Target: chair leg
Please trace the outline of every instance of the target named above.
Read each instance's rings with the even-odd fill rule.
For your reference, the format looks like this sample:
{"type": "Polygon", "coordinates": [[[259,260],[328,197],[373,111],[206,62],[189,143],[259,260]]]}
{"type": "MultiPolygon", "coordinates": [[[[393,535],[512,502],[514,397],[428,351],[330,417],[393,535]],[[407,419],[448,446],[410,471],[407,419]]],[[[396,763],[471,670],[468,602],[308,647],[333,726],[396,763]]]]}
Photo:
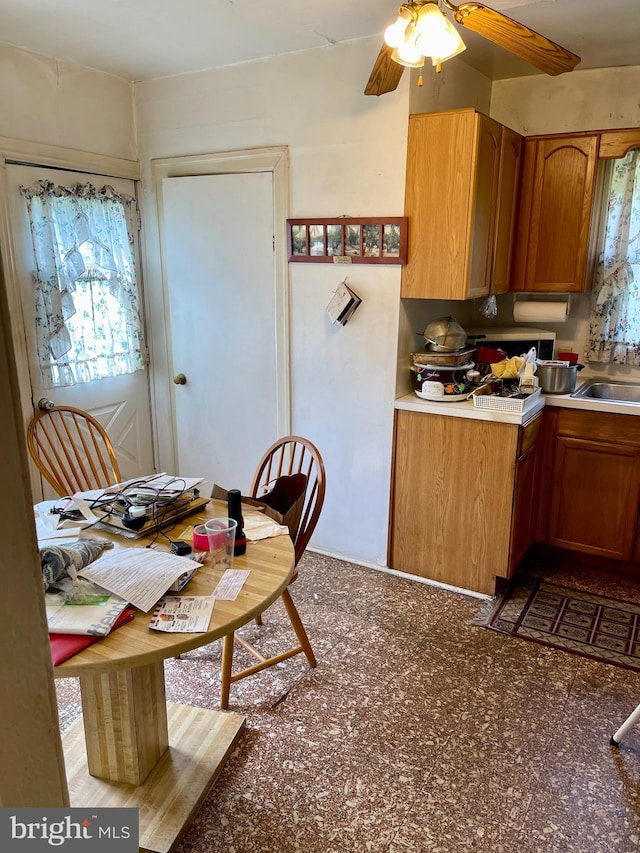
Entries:
{"type": "Polygon", "coordinates": [[[310,666],[313,668],[317,666],[317,662],[311,645],[299,614],[288,589],[285,589],[282,594],[283,603],[294,630],[310,666]]]}
{"type": "Polygon", "coordinates": [[[220,705],[221,709],[225,710],[228,708],[231,680],[234,645],[234,634],[233,632],[223,637],[223,642],[221,666],[221,682],[220,705]]]}
{"type": "Polygon", "coordinates": [[[255,624],[260,626],[263,624],[262,619],[262,614],[259,614],[259,615],[255,617],[255,624]]]}
{"type": "Polygon", "coordinates": [[[313,650],[298,612],[289,591],[285,589],[282,594],[284,606],[299,643],[295,648],[269,658],[264,658],[251,644],[232,632],[223,638],[221,672],[220,707],[225,711],[228,707],[231,684],[291,658],[301,653],[305,654],[310,667],[316,667],[317,663],[313,650]],[[254,665],[235,673],[232,672],[234,644],[236,642],[256,657],[259,662],[254,665]]]}

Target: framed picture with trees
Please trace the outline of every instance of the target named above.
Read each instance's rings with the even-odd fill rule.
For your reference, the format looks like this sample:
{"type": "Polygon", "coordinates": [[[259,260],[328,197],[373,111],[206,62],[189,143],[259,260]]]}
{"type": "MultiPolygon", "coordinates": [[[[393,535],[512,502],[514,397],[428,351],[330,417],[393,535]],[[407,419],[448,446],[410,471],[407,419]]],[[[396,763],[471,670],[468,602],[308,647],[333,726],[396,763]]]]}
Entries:
{"type": "Polygon", "coordinates": [[[384,218],[364,217],[341,217],[335,218],[287,219],[289,262],[316,263],[406,264],[408,239],[408,217],[388,217],[384,218]]]}

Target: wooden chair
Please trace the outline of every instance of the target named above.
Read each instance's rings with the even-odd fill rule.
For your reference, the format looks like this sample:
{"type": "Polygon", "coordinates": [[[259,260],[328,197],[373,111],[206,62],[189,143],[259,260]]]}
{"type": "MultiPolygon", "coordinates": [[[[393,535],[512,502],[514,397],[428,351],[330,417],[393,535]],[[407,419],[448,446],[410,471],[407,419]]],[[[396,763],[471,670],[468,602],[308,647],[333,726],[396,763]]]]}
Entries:
{"type": "MultiPolygon", "coordinates": [[[[251,496],[257,499],[273,486],[278,477],[301,473],[307,476],[306,491],[299,526],[293,537],[296,567],[290,583],[297,578],[297,566],[315,529],[325,497],[325,473],[323,461],[318,450],[310,441],[298,436],[290,435],[275,442],[265,453],[258,465],[251,489],[251,496]]],[[[227,709],[231,684],[304,652],[310,667],[316,667],[316,659],[302,621],[287,587],[281,597],[287,614],[297,638],[298,645],[277,655],[266,658],[249,642],[233,633],[223,637],[220,708],[227,709]],[[249,652],[257,659],[259,663],[232,674],[234,642],[249,652]]],[[[255,620],[261,625],[261,616],[255,620]]]]}
{"type": "Polygon", "coordinates": [[[103,426],[88,412],[69,406],[55,406],[48,401],[40,400],[38,411],[30,422],[27,432],[27,446],[33,461],[47,481],[61,498],[76,492],[105,487],[121,481],[121,475],[113,446],[103,426]]]}

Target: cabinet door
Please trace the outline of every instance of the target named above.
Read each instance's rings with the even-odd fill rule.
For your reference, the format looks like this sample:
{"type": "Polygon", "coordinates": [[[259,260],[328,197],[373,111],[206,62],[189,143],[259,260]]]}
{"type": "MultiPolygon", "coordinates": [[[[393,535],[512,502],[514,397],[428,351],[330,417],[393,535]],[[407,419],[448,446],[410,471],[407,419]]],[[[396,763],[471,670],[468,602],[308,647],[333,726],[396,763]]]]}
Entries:
{"type": "Polygon", "coordinates": [[[495,575],[505,576],[507,570],[518,425],[396,410],[388,564],[394,569],[471,590],[491,595],[495,594],[495,575]]]}
{"type": "Polygon", "coordinates": [[[503,127],[499,123],[479,113],[477,123],[473,183],[470,200],[471,217],[468,228],[469,240],[469,250],[465,296],[471,299],[489,294],[494,253],[498,184],[503,127]]]}
{"type": "Polygon", "coordinates": [[[538,292],[582,292],[584,288],[597,166],[599,135],[575,137],[553,137],[527,140],[525,144],[522,189],[518,219],[513,289],[538,292]]]}
{"type": "Polygon", "coordinates": [[[534,541],[537,518],[537,496],[538,464],[540,455],[535,444],[516,462],[513,510],[508,571],[506,577],[511,577],[531,546],[534,541]]]}
{"type": "Polygon", "coordinates": [[[556,449],[552,481],[552,496],[549,526],[549,544],[615,559],[631,560],[633,553],[640,487],[640,451],[633,447],[559,436],[556,440],[556,449]]]}
{"type": "Polygon", "coordinates": [[[523,137],[514,131],[505,127],[502,131],[502,138],[497,196],[494,253],[493,259],[490,292],[495,295],[509,291],[513,242],[515,227],[523,137]]]}
{"type": "Polygon", "coordinates": [[[415,298],[463,299],[487,294],[492,256],[498,169],[502,128],[500,124],[472,110],[458,110],[449,112],[411,115],[409,123],[405,201],[405,214],[409,219],[408,264],[403,268],[401,296],[415,298]]]}

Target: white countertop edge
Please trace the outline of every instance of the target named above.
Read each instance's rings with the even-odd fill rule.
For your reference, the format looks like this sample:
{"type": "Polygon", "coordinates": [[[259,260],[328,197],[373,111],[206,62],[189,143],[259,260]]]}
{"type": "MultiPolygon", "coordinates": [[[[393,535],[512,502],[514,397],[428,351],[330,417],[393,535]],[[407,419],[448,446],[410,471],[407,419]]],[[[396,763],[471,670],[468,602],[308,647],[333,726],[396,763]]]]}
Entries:
{"type": "Polygon", "coordinates": [[[473,400],[443,402],[423,400],[412,392],[397,399],[394,404],[395,409],[399,409],[488,421],[521,424],[526,423],[545,406],[565,408],[587,411],[594,411],[615,414],[640,415],[640,405],[636,403],[615,402],[590,398],[581,399],[573,397],[569,394],[542,394],[535,405],[521,413],[507,412],[477,408],[473,404],[473,400]]]}
{"type": "Polygon", "coordinates": [[[545,406],[545,398],[541,395],[533,406],[523,412],[508,412],[474,407],[473,400],[440,402],[423,400],[412,392],[396,400],[394,406],[397,409],[486,421],[519,424],[526,423],[545,406]]]}
{"type": "Polygon", "coordinates": [[[640,405],[636,403],[630,403],[606,401],[590,398],[583,399],[571,397],[571,395],[548,394],[543,396],[547,406],[620,414],[636,415],[640,415],[640,405]]]}

